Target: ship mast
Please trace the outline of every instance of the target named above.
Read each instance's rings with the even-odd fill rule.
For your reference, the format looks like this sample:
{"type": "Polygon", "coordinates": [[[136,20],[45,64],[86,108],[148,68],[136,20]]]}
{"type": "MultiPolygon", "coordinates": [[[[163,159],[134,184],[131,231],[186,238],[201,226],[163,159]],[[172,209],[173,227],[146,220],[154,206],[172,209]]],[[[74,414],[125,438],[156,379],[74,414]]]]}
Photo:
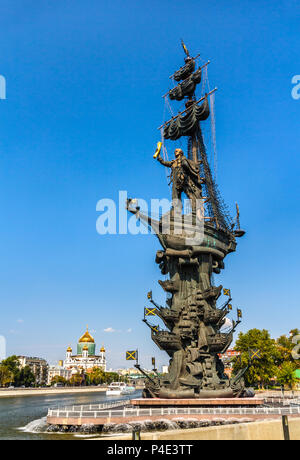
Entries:
{"type": "Polygon", "coordinates": [[[217,229],[221,228],[225,231],[232,231],[232,221],[227,209],[221,197],[211,171],[208,159],[200,123],[206,121],[210,114],[210,109],[208,99],[218,88],[214,88],[199,99],[196,98],[196,89],[202,78],[202,70],[207,67],[210,61],[196,69],[196,60],[199,55],[195,57],[191,57],[189,51],[182,40],[182,46],[186,55],[185,60],[185,65],[175,72],[171,77],[178,85],[166,93],[163,97],[167,97],[172,101],[185,101],[185,109],[179,112],[174,116],[159,127],[158,129],[163,129],[163,138],[175,141],[184,136],[187,137],[187,157],[199,166],[200,177],[204,179],[203,191],[204,191],[206,207],[206,219],[212,222],[217,229]]]}

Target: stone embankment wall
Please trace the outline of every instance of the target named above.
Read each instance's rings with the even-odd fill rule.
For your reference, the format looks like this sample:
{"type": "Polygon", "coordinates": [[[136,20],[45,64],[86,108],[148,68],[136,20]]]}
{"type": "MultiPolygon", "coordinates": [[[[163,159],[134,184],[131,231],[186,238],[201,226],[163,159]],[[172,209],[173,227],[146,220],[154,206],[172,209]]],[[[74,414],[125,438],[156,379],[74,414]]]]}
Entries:
{"type": "MultiPolygon", "coordinates": [[[[171,430],[162,432],[146,433],[141,433],[141,440],[172,440],[176,441],[185,440],[284,440],[281,418],[276,420],[266,420],[257,422],[245,423],[212,427],[180,430],[171,430]]],[[[300,418],[291,418],[289,420],[290,440],[300,440],[300,418]]],[[[131,439],[131,435],[106,437],[105,440],[125,440],[131,439]]],[[[99,440],[102,438],[96,438],[95,440],[99,440]]]]}

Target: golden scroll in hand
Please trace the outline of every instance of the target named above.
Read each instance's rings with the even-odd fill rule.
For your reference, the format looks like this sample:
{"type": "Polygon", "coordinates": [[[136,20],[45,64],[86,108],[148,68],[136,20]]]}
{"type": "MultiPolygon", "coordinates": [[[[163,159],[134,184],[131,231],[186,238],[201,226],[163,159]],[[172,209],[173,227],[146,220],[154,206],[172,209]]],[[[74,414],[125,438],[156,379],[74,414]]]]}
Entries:
{"type": "Polygon", "coordinates": [[[158,142],[157,145],[157,147],[154,155],[153,156],[154,159],[156,159],[160,153],[162,145],[162,142],[158,142]]]}

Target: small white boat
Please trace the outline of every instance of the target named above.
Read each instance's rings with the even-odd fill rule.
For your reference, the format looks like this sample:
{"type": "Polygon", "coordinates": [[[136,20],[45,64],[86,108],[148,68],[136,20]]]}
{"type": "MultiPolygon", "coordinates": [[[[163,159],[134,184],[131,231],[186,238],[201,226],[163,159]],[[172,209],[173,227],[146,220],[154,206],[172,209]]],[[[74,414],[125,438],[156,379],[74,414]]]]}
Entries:
{"type": "Polygon", "coordinates": [[[131,394],[135,392],[136,391],[135,387],[131,386],[127,386],[127,384],[123,389],[121,393],[123,395],[131,394]]]}
{"type": "Polygon", "coordinates": [[[106,395],[121,395],[122,393],[122,392],[126,386],[127,385],[123,382],[112,382],[108,387],[106,391],[106,395]]]}

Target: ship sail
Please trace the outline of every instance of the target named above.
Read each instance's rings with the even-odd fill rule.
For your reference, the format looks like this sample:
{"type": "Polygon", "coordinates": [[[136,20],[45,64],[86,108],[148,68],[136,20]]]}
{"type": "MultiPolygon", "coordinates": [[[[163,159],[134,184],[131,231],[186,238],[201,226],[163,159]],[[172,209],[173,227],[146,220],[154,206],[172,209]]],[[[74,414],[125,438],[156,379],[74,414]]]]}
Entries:
{"type": "Polygon", "coordinates": [[[196,85],[200,83],[201,81],[202,72],[201,68],[199,68],[189,77],[169,92],[169,97],[171,100],[175,100],[180,101],[185,97],[190,97],[194,94],[196,87],[196,85]]]}
{"type": "Polygon", "coordinates": [[[197,127],[199,121],[205,120],[209,117],[210,111],[207,96],[204,102],[200,105],[194,103],[191,107],[187,109],[185,113],[176,117],[164,126],[164,131],[163,135],[165,139],[176,140],[182,136],[189,136],[193,134],[197,127]]]}
{"type": "Polygon", "coordinates": [[[186,58],[186,64],[177,71],[174,73],[173,77],[175,81],[178,81],[183,80],[190,76],[194,71],[195,67],[195,60],[191,58],[186,58]]]}

